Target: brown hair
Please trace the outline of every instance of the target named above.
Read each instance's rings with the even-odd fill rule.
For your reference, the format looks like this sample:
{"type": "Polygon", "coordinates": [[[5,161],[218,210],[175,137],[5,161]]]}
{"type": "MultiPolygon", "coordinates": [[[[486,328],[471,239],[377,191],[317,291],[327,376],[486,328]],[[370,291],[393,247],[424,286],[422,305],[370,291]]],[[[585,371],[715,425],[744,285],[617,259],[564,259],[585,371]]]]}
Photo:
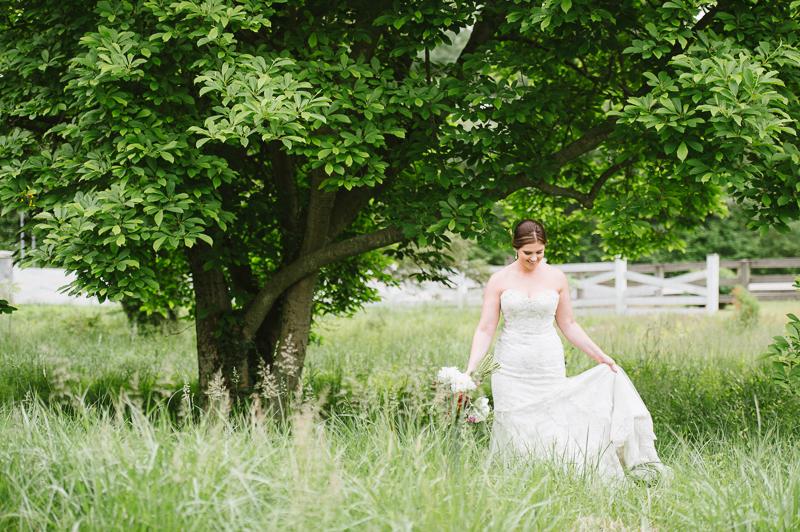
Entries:
{"type": "Polygon", "coordinates": [[[514,230],[513,235],[512,245],[514,249],[518,249],[528,244],[540,243],[545,246],[547,242],[546,232],[542,224],[538,221],[530,219],[525,219],[518,223],[514,230]]]}

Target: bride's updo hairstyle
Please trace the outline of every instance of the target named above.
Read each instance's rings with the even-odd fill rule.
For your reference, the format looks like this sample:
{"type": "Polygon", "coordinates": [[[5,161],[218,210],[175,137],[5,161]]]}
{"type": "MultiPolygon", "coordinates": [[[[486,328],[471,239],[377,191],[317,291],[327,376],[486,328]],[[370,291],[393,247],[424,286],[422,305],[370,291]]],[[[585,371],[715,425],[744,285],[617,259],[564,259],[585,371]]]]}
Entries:
{"type": "Polygon", "coordinates": [[[514,249],[519,249],[528,244],[540,243],[545,246],[547,242],[546,232],[542,224],[538,221],[530,219],[525,219],[518,223],[514,230],[513,235],[512,245],[514,249]]]}

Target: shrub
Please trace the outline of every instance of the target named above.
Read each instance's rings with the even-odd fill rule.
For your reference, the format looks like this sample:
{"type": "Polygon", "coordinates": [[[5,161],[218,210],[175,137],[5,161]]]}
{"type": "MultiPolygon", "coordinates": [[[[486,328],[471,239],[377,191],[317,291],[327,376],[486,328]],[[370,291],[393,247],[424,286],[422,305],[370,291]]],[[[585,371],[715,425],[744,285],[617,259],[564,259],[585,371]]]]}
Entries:
{"type": "Polygon", "coordinates": [[[777,341],[769,346],[769,352],[759,358],[772,358],[773,370],[773,382],[790,391],[800,390],[800,320],[794,314],[789,314],[790,321],[786,326],[786,335],[773,337],[777,341]]]}
{"type": "Polygon", "coordinates": [[[736,316],[739,322],[743,327],[750,328],[758,324],[760,320],[760,308],[756,297],[752,295],[743,286],[736,286],[731,293],[734,295],[734,304],[736,311],[736,316]]]}
{"type": "MultiPolygon", "coordinates": [[[[793,314],[788,314],[789,322],[786,326],[786,334],[782,336],[774,336],[776,342],[770,345],[768,353],[763,355],[758,359],[773,358],[772,362],[774,371],[773,381],[789,391],[800,391],[800,319],[793,314]]],[[[800,276],[797,276],[795,286],[800,291],[800,276]]]]}

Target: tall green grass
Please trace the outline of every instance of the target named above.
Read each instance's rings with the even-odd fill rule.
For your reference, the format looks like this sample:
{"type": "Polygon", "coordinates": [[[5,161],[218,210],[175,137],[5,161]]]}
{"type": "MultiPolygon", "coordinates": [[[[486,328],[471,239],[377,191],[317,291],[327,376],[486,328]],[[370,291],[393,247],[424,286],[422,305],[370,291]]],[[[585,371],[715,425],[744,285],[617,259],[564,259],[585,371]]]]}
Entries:
{"type": "Polygon", "coordinates": [[[157,398],[171,395],[187,382],[196,390],[197,374],[195,340],[191,329],[166,337],[153,331],[136,333],[130,327],[123,311],[118,307],[85,307],[25,305],[20,311],[0,318],[0,404],[20,400],[27,396],[35,395],[47,401],[63,399],[67,396],[82,397],[90,404],[100,403],[107,404],[123,390],[157,398]]]}
{"type": "MultiPolygon", "coordinates": [[[[591,336],[624,366],[655,418],[659,454],[674,472],[652,484],[608,485],[591,474],[568,473],[555,464],[535,463],[508,470],[489,463],[487,431],[465,437],[459,453],[454,453],[444,430],[427,421],[425,406],[427,387],[438,365],[465,364],[478,314],[476,310],[374,308],[349,320],[324,319],[316,329],[322,340],[310,350],[305,382],[307,402],[285,423],[274,423],[245,411],[226,422],[205,414],[179,421],[158,413],[181,402],[180,389],[196,382],[192,331],[166,338],[155,334],[133,336],[120,310],[30,307],[0,320],[0,530],[616,530],[706,530],[767,531],[800,529],[800,447],[797,443],[798,399],[770,386],[765,368],[753,360],[782,329],[787,305],[769,305],[756,328],[742,329],[727,312],[717,316],[587,317],[580,320],[591,336]],[[324,390],[324,403],[314,398],[324,390]]],[[[586,356],[567,348],[568,371],[572,375],[594,364],[586,356]]]]}
{"type": "Polygon", "coordinates": [[[800,450],[793,441],[768,434],[753,442],[735,437],[695,444],[671,437],[659,447],[663,458],[674,470],[673,476],[651,485],[609,485],[590,475],[570,474],[547,464],[531,464],[510,471],[488,463],[485,444],[468,439],[456,458],[447,453],[446,436],[434,427],[399,422],[387,412],[368,420],[335,417],[322,421],[307,413],[294,416],[292,430],[240,420],[239,426],[202,421],[182,428],[146,417],[131,406],[128,420],[106,415],[95,409],[76,409],[71,416],[33,402],[2,408],[0,420],[0,529],[5,530],[458,530],[682,530],[791,531],[800,528],[800,450]]]}

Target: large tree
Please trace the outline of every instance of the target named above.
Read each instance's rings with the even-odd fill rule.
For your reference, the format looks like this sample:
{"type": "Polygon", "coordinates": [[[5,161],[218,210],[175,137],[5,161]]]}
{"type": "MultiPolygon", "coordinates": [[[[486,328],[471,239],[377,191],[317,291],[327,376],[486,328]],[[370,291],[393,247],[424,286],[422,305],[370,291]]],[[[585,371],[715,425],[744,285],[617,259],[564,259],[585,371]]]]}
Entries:
{"type": "Polygon", "coordinates": [[[347,312],[375,296],[366,281],[384,275],[388,258],[406,255],[435,266],[437,255],[423,250],[447,248],[447,231],[469,238],[494,238],[500,229],[491,206],[503,199],[516,212],[544,219],[554,243],[549,252],[568,251],[593,215],[603,220],[599,230],[606,250],[634,257],[655,249],[680,245],[678,235],[724,207],[724,197],[756,198],[753,227],[785,228],[800,212],[799,156],[794,130],[800,57],[795,46],[799,2],[590,0],[505,1],[221,0],[163,1],[21,0],[3,3],[0,32],[0,193],[5,210],[34,210],[40,245],[33,261],[60,265],[78,274],[73,290],[112,299],[133,298],[154,309],[183,300],[195,309],[200,386],[220,370],[228,386],[244,393],[257,383],[260,368],[270,368],[272,382],[291,390],[299,380],[314,313],[347,312]]]}

